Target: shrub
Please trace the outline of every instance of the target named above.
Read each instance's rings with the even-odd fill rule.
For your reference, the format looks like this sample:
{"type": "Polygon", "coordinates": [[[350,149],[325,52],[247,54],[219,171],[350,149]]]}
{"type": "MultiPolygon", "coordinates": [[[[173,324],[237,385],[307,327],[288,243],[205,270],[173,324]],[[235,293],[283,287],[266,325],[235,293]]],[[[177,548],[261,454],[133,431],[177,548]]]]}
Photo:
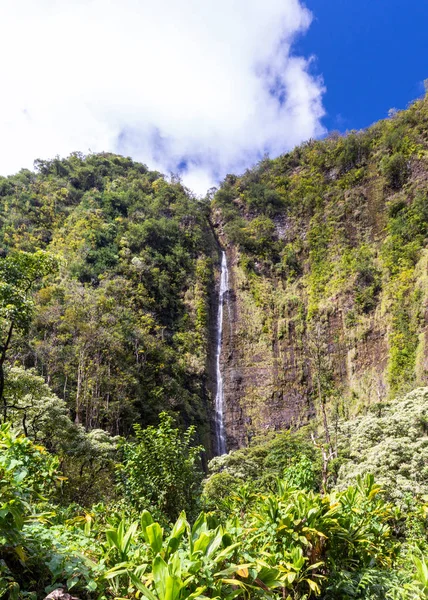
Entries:
{"type": "Polygon", "coordinates": [[[209,507],[215,508],[226,498],[228,498],[237,486],[242,485],[242,480],[233,476],[226,471],[216,473],[206,480],[203,491],[204,499],[209,507]]]}
{"type": "Polygon", "coordinates": [[[131,505],[138,510],[149,509],[161,518],[175,519],[182,510],[186,510],[192,516],[197,506],[202,477],[200,466],[200,453],[203,448],[199,446],[191,446],[196,427],[191,426],[184,433],[173,426],[173,418],[166,413],[161,413],[159,427],[150,426],[145,429],[135,424],[136,441],[124,442],[121,447],[123,461],[118,469],[120,490],[131,505]]]}
{"type": "Polygon", "coordinates": [[[409,174],[408,162],[405,156],[402,153],[398,152],[392,155],[384,157],[381,162],[381,170],[387,181],[388,186],[394,189],[399,189],[403,186],[407,179],[409,174]]]}
{"type": "Polygon", "coordinates": [[[393,402],[374,405],[371,413],[346,422],[339,422],[338,429],[339,450],[349,459],[340,467],[337,485],[342,488],[354,481],[359,474],[373,473],[377,481],[384,486],[390,497],[400,502],[404,501],[407,495],[416,496],[428,493],[428,437],[426,427],[426,421],[428,410],[428,388],[420,388],[393,402]]]}

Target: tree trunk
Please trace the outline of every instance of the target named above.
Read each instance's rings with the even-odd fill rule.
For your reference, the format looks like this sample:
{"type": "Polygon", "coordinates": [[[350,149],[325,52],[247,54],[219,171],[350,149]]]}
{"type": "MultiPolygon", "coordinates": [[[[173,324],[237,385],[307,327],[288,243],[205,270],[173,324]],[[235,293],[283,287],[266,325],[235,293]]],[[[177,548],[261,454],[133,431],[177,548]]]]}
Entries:
{"type": "Polygon", "coordinates": [[[3,402],[3,418],[5,422],[7,418],[7,407],[6,402],[3,397],[4,395],[4,386],[5,380],[4,369],[4,365],[7,351],[9,347],[13,331],[14,324],[12,320],[10,325],[6,340],[1,350],[0,359],[0,402],[3,402]]]}

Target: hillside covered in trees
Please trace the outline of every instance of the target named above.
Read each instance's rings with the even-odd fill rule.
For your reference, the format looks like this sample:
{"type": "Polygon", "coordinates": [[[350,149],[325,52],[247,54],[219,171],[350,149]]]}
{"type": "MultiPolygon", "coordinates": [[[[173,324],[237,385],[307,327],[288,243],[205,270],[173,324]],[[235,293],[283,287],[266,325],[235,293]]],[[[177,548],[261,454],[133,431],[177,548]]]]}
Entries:
{"type": "Polygon", "coordinates": [[[107,153],[35,161],[35,169],[0,179],[0,597],[35,600],[60,587],[82,599],[146,598],[150,600],[262,599],[415,599],[428,597],[428,321],[428,101],[428,96],[366,130],[309,142],[274,160],[265,159],[241,176],[231,175],[200,201],[175,178],[167,178],[130,159],[107,153]],[[227,454],[214,457],[216,373],[214,347],[221,340],[219,362],[224,382],[224,419],[227,454]],[[226,253],[228,272],[222,323],[217,322],[221,249],[226,253]]]}
{"type": "Polygon", "coordinates": [[[34,291],[35,310],[29,333],[15,338],[9,354],[11,363],[17,361],[27,368],[35,367],[56,395],[65,401],[75,421],[88,429],[101,427],[113,433],[129,433],[133,422],[152,423],[163,408],[178,412],[185,423],[197,423],[202,433],[209,436],[207,395],[203,382],[206,374],[210,295],[213,284],[213,252],[215,248],[207,219],[207,207],[193,199],[178,181],[167,182],[162,175],[128,159],[107,154],[84,157],[77,153],[64,160],[36,161],[36,172],[22,171],[15,176],[0,179],[0,244],[4,256],[17,251],[47,250],[60,260],[59,270],[34,291]]]}

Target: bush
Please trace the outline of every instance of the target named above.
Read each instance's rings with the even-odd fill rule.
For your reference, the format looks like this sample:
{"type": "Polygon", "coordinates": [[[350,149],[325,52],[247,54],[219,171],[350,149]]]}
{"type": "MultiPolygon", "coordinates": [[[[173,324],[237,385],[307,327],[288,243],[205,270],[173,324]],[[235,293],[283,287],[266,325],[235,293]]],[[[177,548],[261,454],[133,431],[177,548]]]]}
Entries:
{"type": "Polygon", "coordinates": [[[321,481],[319,456],[315,447],[309,438],[308,432],[303,429],[299,432],[292,433],[288,431],[282,432],[267,440],[256,439],[254,444],[247,448],[243,448],[215,458],[210,461],[209,466],[210,475],[205,484],[205,490],[215,493],[217,487],[235,484],[240,485],[249,481],[259,487],[269,488],[275,482],[277,477],[281,477],[285,475],[287,479],[293,479],[293,484],[298,485],[297,478],[304,479],[304,488],[311,479],[310,489],[318,488],[321,481]],[[211,479],[214,479],[213,490],[211,486],[211,479]],[[310,475],[308,469],[308,463],[310,463],[310,475]]]}
{"type": "Polygon", "coordinates": [[[218,473],[216,473],[206,480],[203,491],[204,499],[209,508],[217,508],[221,504],[224,499],[229,497],[236,488],[244,482],[240,479],[225,471],[218,473]]]}
{"type": "Polygon", "coordinates": [[[390,497],[400,502],[404,502],[408,494],[413,497],[420,495],[428,494],[428,439],[427,430],[428,400],[428,388],[421,388],[408,394],[403,398],[390,403],[374,404],[370,414],[345,422],[340,422],[338,428],[339,449],[348,459],[339,469],[338,486],[342,488],[354,481],[359,474],[373,473],[377,481],[384,486],[390,497]]]}
{"type": "Polygon", "coordinates": [[[388,186],[394,189],[400,189],[407,180],[409,173],[408,163],[406,158],[402,153],[398,152],[392,155],[384,157],[381,162],[381,170],[387,181],[388,186]]]}
{"type": "Polygon", "coordinates": [[[31,503],[43,498],[42,494],[48,491],[53,484],[58,463],[58,458],[48,455],[43,447],[34,445],[31,441],[23,436],[16,435],[11,429],[10,423],[3,423],[0,428],[0,544],[14,544],[18,538],[26,519],[31,513],[31,503]]]}
{"type": "Polygon", "coordinates": [[[318,486],[316,469],[312,460],[305,455],[302,455],[299,459],[293,462],[284,472],[284,479],[291,485],[299,489],[310,490],[315,491],[318,486]]]}
{"type": "MultiPolygon", "coordinates": [[[[32,557],[32,549],[27,540],[24,529],[27,522],[47,519],[48,514],[33,514],[40,511],[35,509],[36,502],[40,506],[45,499],[44,494],[49,495],[55,490],[56,470],[59,461],[57,457],[50,456],[43,447],[34,445],[30,440],[13,432],[10,423],[3,423],[0,427],[0,586],[0,598],[7,594],[9,598],[17,598],[22,586],[26,584],[28,572],[28,562],[32,557]]],[[[38,557],[34,563],[39,563],[38,557]]]]}
{"type": "Polygon", "coordinates": [[[161,518],[175,519],[183,509],[189,514],[193,515],[197,507],[202,477],[200,466],[200,452],[204,449],[200,446],[191,446],[195,430],[192,425],[184,433],[173,426],[173,418],[166,413],[161,413],[159,427],[150,426],[145,429],[135,424],[136,442],[124,442],[121,447],[123,461],[118,470],[119,478],[119,487],[128,502],[138,510],[149,509],[161,518]]]}

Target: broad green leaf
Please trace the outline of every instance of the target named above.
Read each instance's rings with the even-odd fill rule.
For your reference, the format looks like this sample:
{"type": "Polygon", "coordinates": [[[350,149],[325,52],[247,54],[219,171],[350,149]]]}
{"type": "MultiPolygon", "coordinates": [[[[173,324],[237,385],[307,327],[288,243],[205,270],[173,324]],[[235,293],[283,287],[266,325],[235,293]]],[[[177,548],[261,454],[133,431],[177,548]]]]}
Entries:
{"type": "Polygon", "coordinates": [[[129,574],[130,580],[137,589],[139,591],[149,600],[159,600],[155,594],[154,594],[145,586],[142,583],[134,574],[130,573],[129,574]]]}
{"type": "Polygon", "coordinates": [[[163,531],[159,523],[156,522],[146,527],[146,539],[155,554],[159,553],[162,548],[163,538],[163,531]]]}

